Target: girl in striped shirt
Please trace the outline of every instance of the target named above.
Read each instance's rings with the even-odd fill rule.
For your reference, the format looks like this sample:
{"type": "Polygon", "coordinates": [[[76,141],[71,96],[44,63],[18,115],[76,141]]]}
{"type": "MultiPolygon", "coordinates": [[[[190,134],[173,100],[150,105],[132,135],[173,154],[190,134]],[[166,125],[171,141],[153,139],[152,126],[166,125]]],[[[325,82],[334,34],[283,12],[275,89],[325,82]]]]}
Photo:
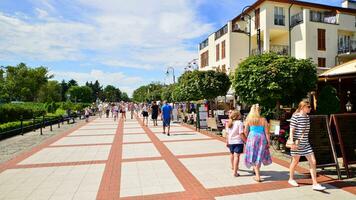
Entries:
{"type": "Polygon", "coordinates": [[[305,156],[309,163],[310,168],[310,172],[313,184],[312,189],[315,190],[325,190],[325,187],[317,183],[316,176],[316,160],[311,146],[309,143],[308,137],[310,129],[310,119],[308,115],[311,109],[310,104],[307,100],[302,100],[299,104],[298,108],[293,115],[291,119],[290,126],[290,138],[293,138],[293,142],[298,139],[300,141],[299,145],[291,148],[292,161],[289,169],[290,173],[290,177],[288,181],[289,184],[295,187],[299,186],[297,182],[294,179],[294,174],[295,168],[299,162],[300,156],[305,156]]]}

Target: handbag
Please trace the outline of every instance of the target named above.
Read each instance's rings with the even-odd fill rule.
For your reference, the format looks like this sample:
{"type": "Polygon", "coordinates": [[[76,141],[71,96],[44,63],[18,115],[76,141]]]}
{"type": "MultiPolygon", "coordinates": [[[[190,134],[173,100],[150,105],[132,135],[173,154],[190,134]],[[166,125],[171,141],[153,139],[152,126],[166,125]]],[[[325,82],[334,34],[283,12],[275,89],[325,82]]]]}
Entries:
{"type": "Polygon", "coordinates": [[[298,139],[294,141],[293,142],[293,137],[292,139],[291,134],[289,137],[286,143],[286,147],[291,149],[293,150],[297,150],[300,143],[300,138],[301,138],[305,137],[304,136],[304,134],[306,129],[305,127],[302,133],[301,137],[298,139]]]}

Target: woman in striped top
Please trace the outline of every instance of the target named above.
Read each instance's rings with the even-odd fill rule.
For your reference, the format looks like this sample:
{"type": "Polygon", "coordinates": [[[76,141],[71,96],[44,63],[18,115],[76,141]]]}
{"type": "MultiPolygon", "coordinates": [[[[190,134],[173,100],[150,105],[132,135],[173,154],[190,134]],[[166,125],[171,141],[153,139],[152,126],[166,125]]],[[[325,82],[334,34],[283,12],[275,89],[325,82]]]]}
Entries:
{"type": "Polygon", "coordinates": [[[316,160],[311,146],[309,143],[308,137],[310,129],[310,119],[308,115],[310,112],[310,103],[306,100],[302,100],[299,104],[298,108],[293,115],[291,119],[290,126],[290,136],[294,141],[298,139],[300,141],[299,146],[292,147],[291,150],[292,161],[290,165],[290,177],[288,183],[293,186],[298,187],[298,183],[294,179],[294,174],[295,168],[299,162],[300,156],[305,156],[309,163],[311,176],[313,184],[312,189],[315,190],[325,190],[325,187],[317,183],[316,176],[316,160]]]}

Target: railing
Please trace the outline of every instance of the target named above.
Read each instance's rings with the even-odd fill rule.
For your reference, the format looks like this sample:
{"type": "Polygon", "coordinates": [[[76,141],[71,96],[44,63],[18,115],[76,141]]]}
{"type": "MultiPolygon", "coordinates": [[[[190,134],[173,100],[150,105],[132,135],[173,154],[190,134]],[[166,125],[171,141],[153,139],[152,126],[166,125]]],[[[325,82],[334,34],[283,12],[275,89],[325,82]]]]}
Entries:
{"type": "Polygon", "coordinates": [[[337,24],[337,18],[336,14],[329,12],[310,11],[310,21],[314,22],[318,22],[332,24],[337,24]]]}
{"type": "Polygon", "coordinates": [[[287,45],[270,45],[270,52],[274,52],[280,55],[288,55],[289,46],[287,45]]]}
{"type": "Polygon", "coordinates": [[[303,23],[303,13],[301,12],[296,14],[292,16],[291,17],[291,27],[293,27],[301,23],[303,23]]]}
{"type": "Polygon", "coordinates": [[[200,50],[208,46],[208,39],[205,40],[199,44],[200,50]]]}
{"type": "Polygon", "coordinates": [[[347,45],[339,46],[338,49],[338,54],[346,54],[355,53],[356,51],[356,40],[350,40],[350,43],[347,45]]]}
{"type": "Polygon", "coordinates": [[[43,116],[33,117],[33,119],[28,119],[24,120],[21,116],[20,123],[20,127],[8,130],[7,130],[0,132],[0,140],[8,138],[17,135],[21,134],[22,135],[25,133],[39,129],[40,131],[40,135],[42,135],[42,128],[43,130],[46,126],[50,126],[50,131],[52,131],[52,126],[57,124],[58,128],[60,128],[60,124],[63,124],[65,120],[69,124],[70,120],[72,120],[74,124],[75,122],[75,118],[78,117],[81,119],[81,114],[78,114],[74,113],[74,114],[62,116],[53,117],[49,116],[43,116]]]}
{"type": "Polygon", "coordinates": [[[227,23],[226,25],[222,27],[222,28],[215,32],[215,40],[216,40],[228,32],[228,28],[227,23]]]}
{"type": "Polygon", "coordinates": [[[261,45],[261,52],[259,52],[258,48],[254,49],[251,50],[251,55],[258,55],[263,53],[264,51],[263,47],[261,45]]]}
{"type": "MultiPolygon", "coordinates": [[[[273,52],[280,55],[288,55],[289,46],[287,45],[270,45],[270,50],[268,51],[273,52]]],[[[259,54],[258,48],[252,49],[251,54],[252,55],[258,55],[264,53],[264,51],[263,47],[261,47],[261,51],[259,54]]]]}
{"type": "Polygon", "coordinates": [[[274,15],[274,24],[276,25],[280,25],[284,26],[285,24],[285,16],[283,15],[274,15]]]}

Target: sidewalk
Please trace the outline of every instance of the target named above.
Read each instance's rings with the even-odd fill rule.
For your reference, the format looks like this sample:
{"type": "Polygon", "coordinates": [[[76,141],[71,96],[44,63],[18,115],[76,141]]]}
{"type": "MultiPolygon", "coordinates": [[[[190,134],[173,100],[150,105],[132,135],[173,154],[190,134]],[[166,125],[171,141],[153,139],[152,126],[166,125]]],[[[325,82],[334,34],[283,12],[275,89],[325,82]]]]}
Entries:
{"type": "Polygon", "coordinates": [[[51,138],[44,143],[6,163],[0,165],[0,199],[52,199],[177,199],[262,199],[266,200],[291,199],[356,199],[356,186],[352,186],[325,176],[319,176],[318,180],[328,187],[325,192],[316,192],[311,189],[311,181],[302,174],[308,171],[299,167],[297,178],[301,186],[297,188],[290,187],[287,182],[288,176],[288,163],[275,157],[273,164],[267,167],[261,166],[263,183],[257,183],[252,179],[253,175],[251,169],[246,169],[244,163],[240,161],[241,177],[233,177],[230,167],[228,150],[220,138],[196,132],[190,128],[176,124],[172,124],[170,137],[162,134],[162,127],[143,127],[140,120],[131,120],[114,122],[112,118],[98,118],[88,123],[83,124],[55,137],[51,138]]]}

